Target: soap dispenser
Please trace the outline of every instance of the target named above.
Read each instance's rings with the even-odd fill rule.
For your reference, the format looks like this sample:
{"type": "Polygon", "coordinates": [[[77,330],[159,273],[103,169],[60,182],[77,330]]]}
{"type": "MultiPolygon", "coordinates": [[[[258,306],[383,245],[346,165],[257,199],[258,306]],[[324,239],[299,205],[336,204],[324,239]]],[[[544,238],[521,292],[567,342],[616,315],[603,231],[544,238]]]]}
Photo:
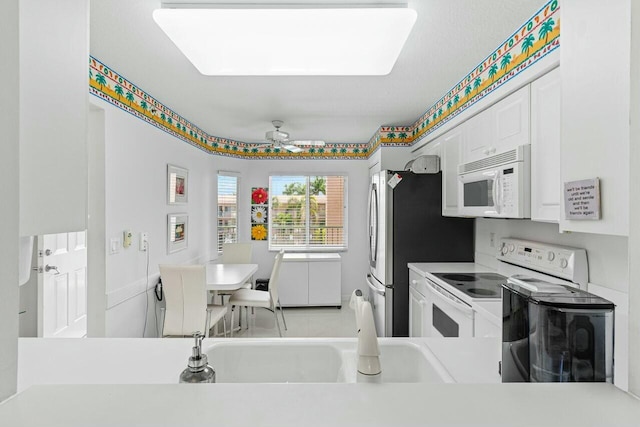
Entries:
{"type": "Polygon", "coordinates": [[[179,383],[215,383],[216,374],[212,367],[208,365],[207,355],[202,353],[202,342],[204,335],[199,332],[194,333],[195,345],[192,350],[192,356],[189,357],[188,367],[181,373],[179,383]]]}

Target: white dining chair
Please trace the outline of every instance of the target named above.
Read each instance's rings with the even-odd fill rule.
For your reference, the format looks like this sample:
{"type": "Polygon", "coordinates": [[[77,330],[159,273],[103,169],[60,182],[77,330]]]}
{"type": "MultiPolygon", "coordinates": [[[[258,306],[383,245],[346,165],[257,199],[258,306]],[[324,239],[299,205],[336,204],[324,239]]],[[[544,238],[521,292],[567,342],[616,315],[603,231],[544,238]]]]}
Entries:
{"type": "MultiPolygon", "coordinates": [[[[286,322],[282,308],[279,301],[278,292],[278,284],[280,268],[284,254],[284,250],[281,250],[275,257],[274,264],[269,281],[268,292],[251,289],[241,289],[237,291],[230,297],[229,304],[231,307],[231,323],[233,326],[234,311],[235,307],[259,307],[271,310],[274,314],[279,336],[282,337],[282,333],[277,314],[277,308],[281,309],[280,310],[285,330],[287,330],[286,322]]],[[[231,331],[231,336],[233,336],[233,327],[231,331]]]]}
{"type": "MultiPolygon", "coordinates": [[[[223,243],[222,250],[222,255],[220,259],[220,263],[235,264],[247,264],[252,262],[252,251],[253,247],[252,243],[236,243],[223,243]]],[[[220,296],[222,305],[224,303],[224,297],[232,295],[235,291],[218,291],[218,295],[220,296]]],[[[252,280],[242,285],[240,289],[253,289],[252,280]]],[[[241,327],[241,316],[239,316],[239,327],[241,327]]],[[[247,324],[248,322],[248,311],[247,313],[247,324]]]]}
{"type": "Polygon", "coordinates": [[[205,336],[209,337],[209,329],[222,319],[224,328],[224,335],[227,335],[226,319],[227,307],[223,305],[207,304],[206,273],[204,265],[159,265],[166,305],[164,312],[163,327],[160,336],[164,337],[171,336],[193,336],[193,332],[204,330],[205,336]]]}

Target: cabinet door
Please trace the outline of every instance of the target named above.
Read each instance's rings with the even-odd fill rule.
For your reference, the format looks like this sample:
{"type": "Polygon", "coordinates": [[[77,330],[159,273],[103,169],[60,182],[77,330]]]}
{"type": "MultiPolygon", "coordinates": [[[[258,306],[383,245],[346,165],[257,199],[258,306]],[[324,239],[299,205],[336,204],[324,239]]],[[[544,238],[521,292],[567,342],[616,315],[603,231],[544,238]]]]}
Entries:
{"type": "Polygon", "coordinates": [[[527,85],[490,108],[492,117],[495,123],[495,135],[489,150],[489,155],[511,150],[521,145],[530,144],[529,128],[530,102],[529,85],[527,85]]]}
{"type": "Polygon", "coordinates": [[[488,109],[469,119],[464,125],[464,129],[465,137],[463,142],[462,163],[467,163],[484,158],[489,155],[494,133],[494,122],[491,116],[491,109],[488,109]]]}
{"type": "Polygon", "coordinates": [[[442,216],[458,216],[458,166],[461,162],[460,149],[463,144],[463,137],[464,133],[463,124],[455,128],[444,135],[441,148],[442,186],[442,216]]]}
{"type": "Polygon", "coordinates": [[[20,234],[24,236],[48,234],[87,229],[88,178],[87,153],[88,91],[87,82],[89,47],[89,3],[82,0],[67,0],[62,7],[59,2],[44,2],[32,0],[22,0],[20,4],[20,131],[20,234]]]}
{"type": "Polygon", "coordinates": [[[538,79],[531,84],[531,219],[535,221],[558,222],[560,217],[561,187],[561,156],[560,149],[561,127],[561,91],[560,68],[556,69],[538,79]]]}
{"type": "Polygon", "coordinates": [[[337,306],[341,305],[341,262],[309,262],[308,274],[308,301],[309,305],[333,305],[337,306]]]}
{"type": "Polygon", "coordinates": [[[278,289],[280,302],[282,306],[299,306],[308,304],[308,262],[283,262],[281,266],[278,289]]]}

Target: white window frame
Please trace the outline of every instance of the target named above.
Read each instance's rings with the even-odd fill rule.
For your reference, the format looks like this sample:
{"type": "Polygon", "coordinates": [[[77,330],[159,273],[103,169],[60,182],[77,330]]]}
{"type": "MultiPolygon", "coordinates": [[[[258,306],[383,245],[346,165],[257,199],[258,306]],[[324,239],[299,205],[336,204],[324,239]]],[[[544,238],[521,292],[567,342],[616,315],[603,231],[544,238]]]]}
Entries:
{"type": "Polygon", "coordinates": [[[216,177],[216,244],[216,248],[218,255],[222,255],[222,247],[219,241],[219,233],[220,207],[218,202],[219,196],[219,192],[220,176],[236,178],[236,221],[235,230],[236,242],[238,241],[239,233],[239,216],[240,210],[239,206],[240,198],[239,194],[240,190],[240,174],[237,172],[218,170],[216,177]]]}
{"type": "MultiPolygon", "coordinates": [[[[306,252],[310,253],[317,252],[344,252],[348,250],[348,180],[348,173],[330,172],[315,172],[311,173],[305,172],[302,173],[290,172],[284,173],[269,173],[269,199],[268,204],[269,208],[268,223],[269,227],[268,246],[268,250],[272,252],[284,249],[288,252],[306,252]],[[343,228],[344,244],[341,246],[309,246],[308,241],[306,246],[281,246],[273,245],[271,237],[272,225],[272,219],[271,192],[273,188],[272,182],[272,178],[280,176],[299,177],[303,177],[307,178],[319,176],[339,176],[343,178],[344,182],[343,205],[343,215],[344,223],[343,228]]],[[[306,207],[305,218],[307,218],[305,226],[305,234],[308,240],[310,226],[309,221],[309,185],[306,185],[306,191],[305,195],[306,207]]]]}

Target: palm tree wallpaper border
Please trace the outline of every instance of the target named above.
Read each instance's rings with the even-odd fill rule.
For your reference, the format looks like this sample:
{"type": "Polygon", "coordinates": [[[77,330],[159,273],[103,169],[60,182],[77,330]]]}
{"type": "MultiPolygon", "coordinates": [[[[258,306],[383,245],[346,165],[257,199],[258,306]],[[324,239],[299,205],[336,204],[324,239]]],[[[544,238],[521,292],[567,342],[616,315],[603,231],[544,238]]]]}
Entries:
{"type": "Polygon", "coordinates": [[[497,88],[513,78],[560,46],[560,24],[558,0],[551,0],[480,64],[462,79],[410,126],[381,126],[366,143],[332,143],[322,147],[307,147],[300,153],[293,153],[277,148],[256,145],[211,135],[175,112],[94,57],[89,56],[89,89],[91,94],[200,149],[211,154],[251,159],[367,159],[381,146],[410,146],[422,139],[497,88]]]}

